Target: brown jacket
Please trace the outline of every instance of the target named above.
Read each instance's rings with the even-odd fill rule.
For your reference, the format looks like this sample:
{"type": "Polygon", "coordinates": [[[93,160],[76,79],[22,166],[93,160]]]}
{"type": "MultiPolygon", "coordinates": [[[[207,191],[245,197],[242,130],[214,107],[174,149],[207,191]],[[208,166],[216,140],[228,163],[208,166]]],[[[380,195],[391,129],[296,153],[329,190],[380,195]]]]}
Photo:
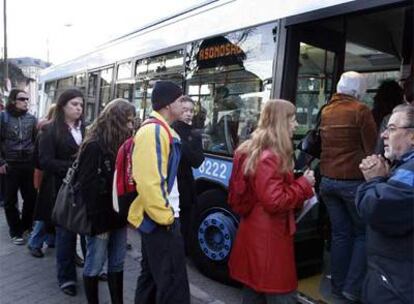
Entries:
{"type": "Polygon", "coordinates": [[[373,153],[375,146],[377,137],[376,124],[368,107],[351,96],[340,94],[334,94],[330,102],[322,111],[321,123],[320,127],[321,131],[322,150],[321,155],[320,166],[322,175],[330,178],[339,179],[363,179],[363,176],[359,168],[359,164],[363,158],[373,153]]]}

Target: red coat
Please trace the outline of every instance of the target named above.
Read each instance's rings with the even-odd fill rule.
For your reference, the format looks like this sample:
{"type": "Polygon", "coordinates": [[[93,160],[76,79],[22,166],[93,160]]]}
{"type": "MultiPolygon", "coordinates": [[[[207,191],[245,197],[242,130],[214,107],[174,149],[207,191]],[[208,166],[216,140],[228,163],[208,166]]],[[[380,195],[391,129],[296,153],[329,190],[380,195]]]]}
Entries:
{"type": "MultiPolygon", "coordinates": [[[[295,180],[292,172],[282,174],[279,170],[279,157],[268,149],[262,153],[256,170],[257,174],[248,179],[249,186],[246,191],[253,207],[249,214],[241,218],[240,224],[230,257],[229,264],[230,274],[232,278],[259,292],[274,293],[284,293],[291,292],[297,289],[297,280],[294,256],[294,235],[296,228],[294,214],[296,209],[301,208],[304,201],[313,195],[312,187],[303,176],[295,180]]],[[[240,157],[235,157],[235,162],[240,161],[240,157]]]]}

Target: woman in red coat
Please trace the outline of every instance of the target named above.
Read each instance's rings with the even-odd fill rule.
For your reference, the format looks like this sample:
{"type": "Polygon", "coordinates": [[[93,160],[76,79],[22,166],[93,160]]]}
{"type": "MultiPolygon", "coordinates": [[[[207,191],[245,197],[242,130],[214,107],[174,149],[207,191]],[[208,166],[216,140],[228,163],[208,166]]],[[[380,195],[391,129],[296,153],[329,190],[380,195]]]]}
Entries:
{"type": "Polygon", "coordinates": [[[295,179],[293,173],[293,149],[292,138],[294,131],[298,124],[295,115],[295,106],[287,100],[269,100],[263,108],[257,129],[252,134],[251,138],[242,144],[236,151],[229,193],[229,202],[234,211],[241,216],[240,224],[232,250],[229,262],[230,274],[232,278],[244,284],[243,299],[242,303],[272,303],[296,303],[297,278],[294,257],[295,210],[300,209],[305,200],[313,196],[313,186],[315,181],[313,171],[307,170],[303,176],[295,179]]]}

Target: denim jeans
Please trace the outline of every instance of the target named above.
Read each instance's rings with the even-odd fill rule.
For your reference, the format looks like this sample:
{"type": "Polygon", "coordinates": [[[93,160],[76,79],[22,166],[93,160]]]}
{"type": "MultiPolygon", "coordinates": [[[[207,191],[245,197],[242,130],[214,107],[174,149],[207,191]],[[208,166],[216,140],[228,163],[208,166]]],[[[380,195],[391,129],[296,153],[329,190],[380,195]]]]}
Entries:
{"type": "Polygon", "coordinates": [[[107,268],[108,273],[119,272],[123,271],[126,251],[127,232],[127,228],[126,227],[90,237],[86,236],[87,250],[84,268],[84,276],[98,276],[102,270],[106,260],[108,259],[107,268]]]}
{"type": "Polygon", "coordinates": [[[355,198],[358,186],[364,181],[356,180],[339,180],[323,177],[320,186],[320,194],[322,199],[326,205],[330,219],[332,240],[331,251],[331,261],[332,293],[340,295],[344,292],[359,298],[361,293],[363,280],[366,273],[367,262],[366,257],[365,236],[366,226],[358,214],[355,205],[355,198]]]}
{"type": "Polygon", "coordinates": [[[57,273],[58,283],[61,288],[76,284],[76,269],[75,260],[76,248],[77,234],[56,225],[56,251],[57,273]]]}
{"type": "Polygon", "coordinates": [[[50,246],[54,246],[55,242],[55,238],[53,234],[49,233],[46,233],[45,229],[45,225],[44,221],[35,221],[35,222],[28,244],[31,248],[37,248],[41,249],[42,248],[44,243],[45,243],[50,246]]]}

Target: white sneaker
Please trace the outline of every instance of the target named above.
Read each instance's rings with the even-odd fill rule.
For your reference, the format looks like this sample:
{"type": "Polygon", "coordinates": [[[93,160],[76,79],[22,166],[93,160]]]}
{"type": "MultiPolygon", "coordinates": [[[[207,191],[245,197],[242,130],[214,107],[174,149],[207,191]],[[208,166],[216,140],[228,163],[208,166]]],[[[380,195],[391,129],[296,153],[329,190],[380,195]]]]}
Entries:
{"type": "Polygon", "coordinates": [[[15,236],[17,237],[12,237],[12,240],[13,244],[18,245],[23,245],[25,244],[25,240],[21,237],[15,236]]]}

